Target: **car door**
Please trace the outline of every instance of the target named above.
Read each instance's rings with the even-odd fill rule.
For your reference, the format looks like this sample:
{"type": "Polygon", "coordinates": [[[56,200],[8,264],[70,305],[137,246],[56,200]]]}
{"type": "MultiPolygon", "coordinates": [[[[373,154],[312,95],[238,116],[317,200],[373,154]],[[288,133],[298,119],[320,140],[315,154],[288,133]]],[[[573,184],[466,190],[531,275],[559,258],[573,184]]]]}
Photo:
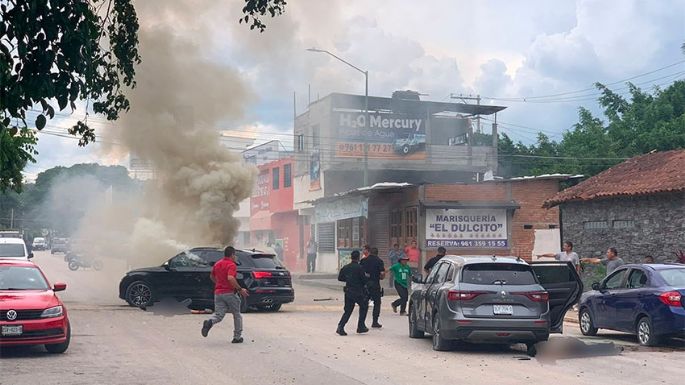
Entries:
{"type": "Polygon", "coordinates": [[[438,271],[437,266],[435,266],[425,280],[418,284],[416,288],[412,287],[415,293],[417,291],[419,292],[413,295],[416,301],[417,317],[417,324],[425,331],[431,323],[428,319],[428,307],[427,300],[428,290],[436,276],[438,271]]]}
{"type": "Polygon", "coordinates": [[[450,263],[444,262],[434,267],[436,273],[426,291],[426,296],[425,300],[426,306],[426,326],[432,328],[433,320],[433,314],[438,311],[439,303],[440,291],[446,280],[450,267],[450,263]]]}
{"type": "Polygon", "coordinates": [[[549,293],[550,332],[555,333],[561,333],[563,328],[563,323],[566,312],[576,303],[578,302],[583,292],[583,284],[581,279],[572,263],[565,261],[538,261],[530,263],[533,270],[539,283],[549,293]]]}
{"type": "Polygon", "coordinates": [[[614,320],[616,329],[628,332],[633,332],[636,319],[639,311],[642,310],[642,300],[650,294],[649,282],[647,273],[641,268],[637,267],[632,267],[629,272],[626,282],[625,288],[616,292],[615,297],[615,315],[614,320]]]}
{"type": "Polygon", "coordinates": [[[600,294],[597,300],[597,311],[593,314],[596,321],[596,326],[601,328],[616,329],[616,313],[617,293],[625,289],[625,280],[629,269],[623,268],[614,272],[604,280],[600,286],[600,294]]]}
{"type": "Polygon", "coordinates": [[[163,273],[157,288],[160,296],[178,298],[176,299],[197,298],[197,286],[199,285],[198,268],[202,266],[207,266],[207,263],[199,256],[197,252],[189,251],[183,251],[168,261],[166,274],[163,273]]]}
{"type": "Polygon", "coordinates": [[[194,291],[195,298],[209,300],[213,300],[214,292],[214,282],[211,280],[210,275],[214,264],[223,258],[223,251],[219,250],[202,250],[199,254],[206,265],[198,265],[193,273],[196,284],[194,291]]]}

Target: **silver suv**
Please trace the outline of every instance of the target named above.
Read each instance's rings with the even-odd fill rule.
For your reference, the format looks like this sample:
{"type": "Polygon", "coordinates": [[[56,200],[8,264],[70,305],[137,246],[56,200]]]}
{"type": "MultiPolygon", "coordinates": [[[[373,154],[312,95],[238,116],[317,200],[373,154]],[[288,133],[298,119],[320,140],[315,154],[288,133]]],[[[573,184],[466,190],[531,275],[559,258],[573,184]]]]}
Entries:
{"type": "Polygon", "coordinates": [[[579,299],[582,292],[582,282],[572,265],[567,262],[550,261],[528,263],[516,257],[446,256],[439,261],[426,279],[414,278],[409,305],[409,337],[422,338],[426,332],[433,335],[433,350],[450,350],[456,340],[478,343],[526,343],[531,355],[535,354],[534,343],[548,339],[550,332],[562,333],[564,314],[579,299]]]}

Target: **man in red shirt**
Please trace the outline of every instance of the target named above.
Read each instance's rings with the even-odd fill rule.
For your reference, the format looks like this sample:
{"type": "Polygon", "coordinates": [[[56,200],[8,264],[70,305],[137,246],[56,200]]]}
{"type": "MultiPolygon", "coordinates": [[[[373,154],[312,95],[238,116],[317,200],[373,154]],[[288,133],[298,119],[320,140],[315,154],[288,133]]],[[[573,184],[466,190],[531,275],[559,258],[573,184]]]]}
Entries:
{"type": "Polygon", "coordinates": [[[236,278],[237,270],[235,249],[231,246],[227,246],[224,251],[224,257],[214,264],[210,277],[215,284],[214,296],[215,310],[214,316],[210,319],[204,321],[201,333],[203,337],[207,336],[209,331],[214,324],[221,322],[227,311],[233,315],[234,323],[234,337],[231,343],[242,343],[242,317],[240,311],[241,300],[240,296],[245,297],[249,294],[246,289],[241,287],[236,278]]]}

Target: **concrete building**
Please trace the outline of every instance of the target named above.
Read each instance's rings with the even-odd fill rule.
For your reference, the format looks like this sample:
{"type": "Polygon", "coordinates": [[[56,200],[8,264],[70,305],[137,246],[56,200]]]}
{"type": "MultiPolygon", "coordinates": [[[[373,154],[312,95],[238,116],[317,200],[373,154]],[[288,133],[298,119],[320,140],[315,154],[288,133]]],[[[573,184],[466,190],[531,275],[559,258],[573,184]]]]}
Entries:
{"type": "Polygon", "coordinates": [[[574,242],[574,250],[583,257],[602,256],[609,247],[616,247],[621,257],[627,262],[640,262],[645,255],[653,255],[657,261],[674,261],[674,253],[678,250],[685,250],[685,149],[647,154],[632,158],[557,194],[545,202],[545,207],[561,207],[562,239],[574,242]]]}
{"type": "Polygon", "coordinates": [[[466,255],[515,255],[530,261],[539,231],[559,230],[559,213],[557,208],[545,209],[542,204],[559,192],[560,182],[576,177],[556,174],[534,177],[492,180],[477,183],[416,185],[404,183],[381,183],[368,187],[355,189],[332,197],[324,197],[314,202],[315,219],[317,224],[319,251],[317,265],[323,271],[334,272],[348,260],[351,251],[368,244],[379,249],[381,257],[386,257],[390,247],[396,243],[403,247],[416,240],[421,251],[421,258],[413,263],[414,267],[422,267],[426,260],[435,255],[438,247],[443,245],[451,254],[466,255]]]}

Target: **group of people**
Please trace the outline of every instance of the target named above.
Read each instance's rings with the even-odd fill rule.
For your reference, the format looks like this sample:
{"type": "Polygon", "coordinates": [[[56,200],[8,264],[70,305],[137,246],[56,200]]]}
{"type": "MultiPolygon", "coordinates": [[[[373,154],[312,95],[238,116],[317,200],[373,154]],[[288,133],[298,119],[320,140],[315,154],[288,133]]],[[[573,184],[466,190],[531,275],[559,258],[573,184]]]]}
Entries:
{"type": "MultiPolygon", "coordinates": [[[[617,249],[613,247],[608,248],[606,252],[606,258],[580,258],[577,253],[573,251],[573,243],[569,241],[565,241],[563,244],[563,250],[559,253],[551,253],[538,255],[538,257],[553,257],[557,260],[571,262],[580,274],[581,268],[580,263],[601,264],[606,265],[606,275],[608,276],[621,266],[625,265],[625,261],[620,257],[619,257],[617,249]]],[[[646,255],[643,260],[643,263],[650,264],[655,262],[654,258],[650,255],[646,255]]]]}

